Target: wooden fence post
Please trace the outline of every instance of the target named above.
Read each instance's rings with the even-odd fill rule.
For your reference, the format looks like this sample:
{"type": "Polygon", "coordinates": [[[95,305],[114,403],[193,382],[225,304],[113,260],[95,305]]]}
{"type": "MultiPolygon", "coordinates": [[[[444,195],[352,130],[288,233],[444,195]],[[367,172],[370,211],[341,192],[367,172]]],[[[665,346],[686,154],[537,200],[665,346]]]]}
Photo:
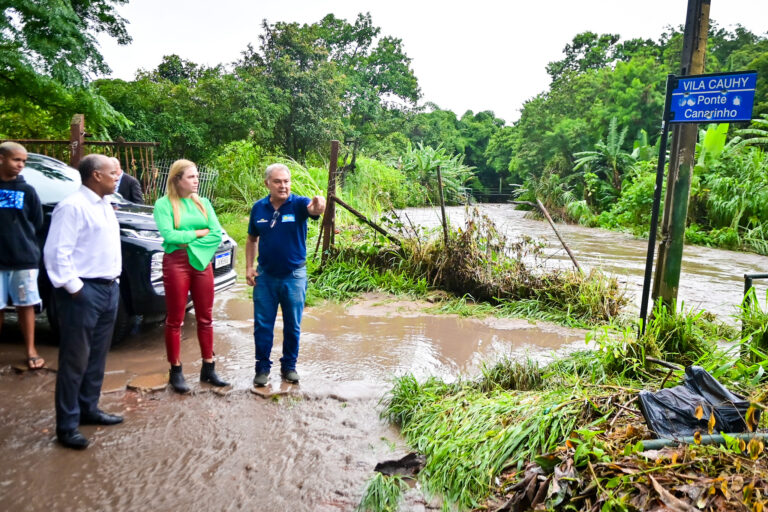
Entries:
{"type": "Polygon", "coordinates": [[[76,168],[78,167],[80,161],[84,155],[84,137],[85,135],[84,114],[75,114],[72,119],[70,127],[70,166],[76,168]]]}
{"type": "Polygon", "coordinates": [[[441,171],[441,168],[438,164],[437,169],[437,175],[438,181],[439,195],[442,217],[442,223],[444,238],[444,248],[448,248],[449,238],[446,214],[445,207],[445,203],[443,187],[441,171]]]}
{"type": "Polygon", "coordinates": [[[321,266],[324,266],[328,252],[332,246],[335,232],[335,197],[337,165],[338,159],[339,141],[333,140],[331,143],[331,149],[326,206],[321,229],[322,247],[321,266]]]}

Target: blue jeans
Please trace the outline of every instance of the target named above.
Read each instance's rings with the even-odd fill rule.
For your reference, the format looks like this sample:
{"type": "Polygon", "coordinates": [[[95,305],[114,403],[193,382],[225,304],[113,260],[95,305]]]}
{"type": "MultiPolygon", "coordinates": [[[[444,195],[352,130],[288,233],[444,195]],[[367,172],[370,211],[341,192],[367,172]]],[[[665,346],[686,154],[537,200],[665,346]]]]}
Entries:
{"type": "Polygon", "coordinates": [[[299,351],[300,325],[306,297],[307,283],[307,270],[304,266],[283,277],[278,277],[267,274],[259,267],[253,294],[254,306],[254,332],[256,367],[256,373],[266,373],[270,371],[271,365],[270,354],[273,346],[274,328],[278,305],[281,309],[283,318],[283,356],[280,360],[282,372],[295,370],[299,351]]]}

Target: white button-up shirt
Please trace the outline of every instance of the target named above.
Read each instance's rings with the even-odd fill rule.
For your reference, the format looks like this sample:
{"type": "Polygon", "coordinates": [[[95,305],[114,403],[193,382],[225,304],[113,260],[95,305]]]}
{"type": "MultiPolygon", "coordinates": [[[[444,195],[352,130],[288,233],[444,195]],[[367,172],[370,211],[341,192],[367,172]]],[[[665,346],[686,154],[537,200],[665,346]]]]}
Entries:
{"type": "Polygon", "coordinates": [[[92,278],[113,279],[119,277],[122,263],[119,226],[114,210],[107,196],[103,198],[82,184],[78,191],[65,198],[54,208],[49,233],[43,250],[45,266],[51,282],[55,288],[63,287],[70,293],[75,293],[81,289],[83,285],[81,278],[92,278]]]}

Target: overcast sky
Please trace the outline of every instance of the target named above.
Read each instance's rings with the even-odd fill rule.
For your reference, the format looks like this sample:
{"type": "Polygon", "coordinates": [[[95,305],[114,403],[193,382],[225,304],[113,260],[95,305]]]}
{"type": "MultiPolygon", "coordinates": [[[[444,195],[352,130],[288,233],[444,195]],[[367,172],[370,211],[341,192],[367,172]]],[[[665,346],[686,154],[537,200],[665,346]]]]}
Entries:
{"type": "MultiPolygon", "coordinates": [[[[258,46],[261,20],[312,23],[331,13],[352,23],[359,12],[370,12],[374,25],[381,28],[381,34],[401,38],[423,93],[423,102],[431,102],[462,115],[467,110],[490,110],[510,123],[517,120],[522,103],[545,89],[550,81],[545,69],[547,63],[562,58],[562,49],[580,32],[617,33],[624,39],[639,37],[657,39],[667,25],[684,25],[687,0],[525,0],[472,1],[392,0],[375,2],[367,0],[217,0],[132,0],[118,11],[128,20],[133,43],[122,47],[105,37],[100,38],[102,52],[113,71],[112,77],[132,80],[137,69],[155,69],[164,55],[177,54],[187,60],[206,65],[226,64],[238,59],[248,43],[258,46]]],[[[757,34],[765,35],[768,30],[768,0],[711,0],[711,18],[722,27],[732,27],[738,23],[757,34]]]]}

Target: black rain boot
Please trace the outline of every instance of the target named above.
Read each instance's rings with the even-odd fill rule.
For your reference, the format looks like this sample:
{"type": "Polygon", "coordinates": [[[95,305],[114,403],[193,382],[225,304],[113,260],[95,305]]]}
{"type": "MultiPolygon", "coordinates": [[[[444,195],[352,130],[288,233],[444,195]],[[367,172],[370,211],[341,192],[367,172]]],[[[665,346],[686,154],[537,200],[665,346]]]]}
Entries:
{"type": "Polygon", "coordinates": [[[207,362],[203,361],[201,370],[200,381],[209,383],[215,386],[222,387],[227,386],[230,384],[222,380],[218,376],[215,371],[215,362],[207,362]]]}
{"type": "Polygon", "coordinates": [[[169,382],[175,391],[179,393],[186,393],[190,391],[190,388],[186,384],[184,376],[182,372],[182,366],[181,364],[177,366],[172,365],[170,369],[169,376],[169,382]]]}

